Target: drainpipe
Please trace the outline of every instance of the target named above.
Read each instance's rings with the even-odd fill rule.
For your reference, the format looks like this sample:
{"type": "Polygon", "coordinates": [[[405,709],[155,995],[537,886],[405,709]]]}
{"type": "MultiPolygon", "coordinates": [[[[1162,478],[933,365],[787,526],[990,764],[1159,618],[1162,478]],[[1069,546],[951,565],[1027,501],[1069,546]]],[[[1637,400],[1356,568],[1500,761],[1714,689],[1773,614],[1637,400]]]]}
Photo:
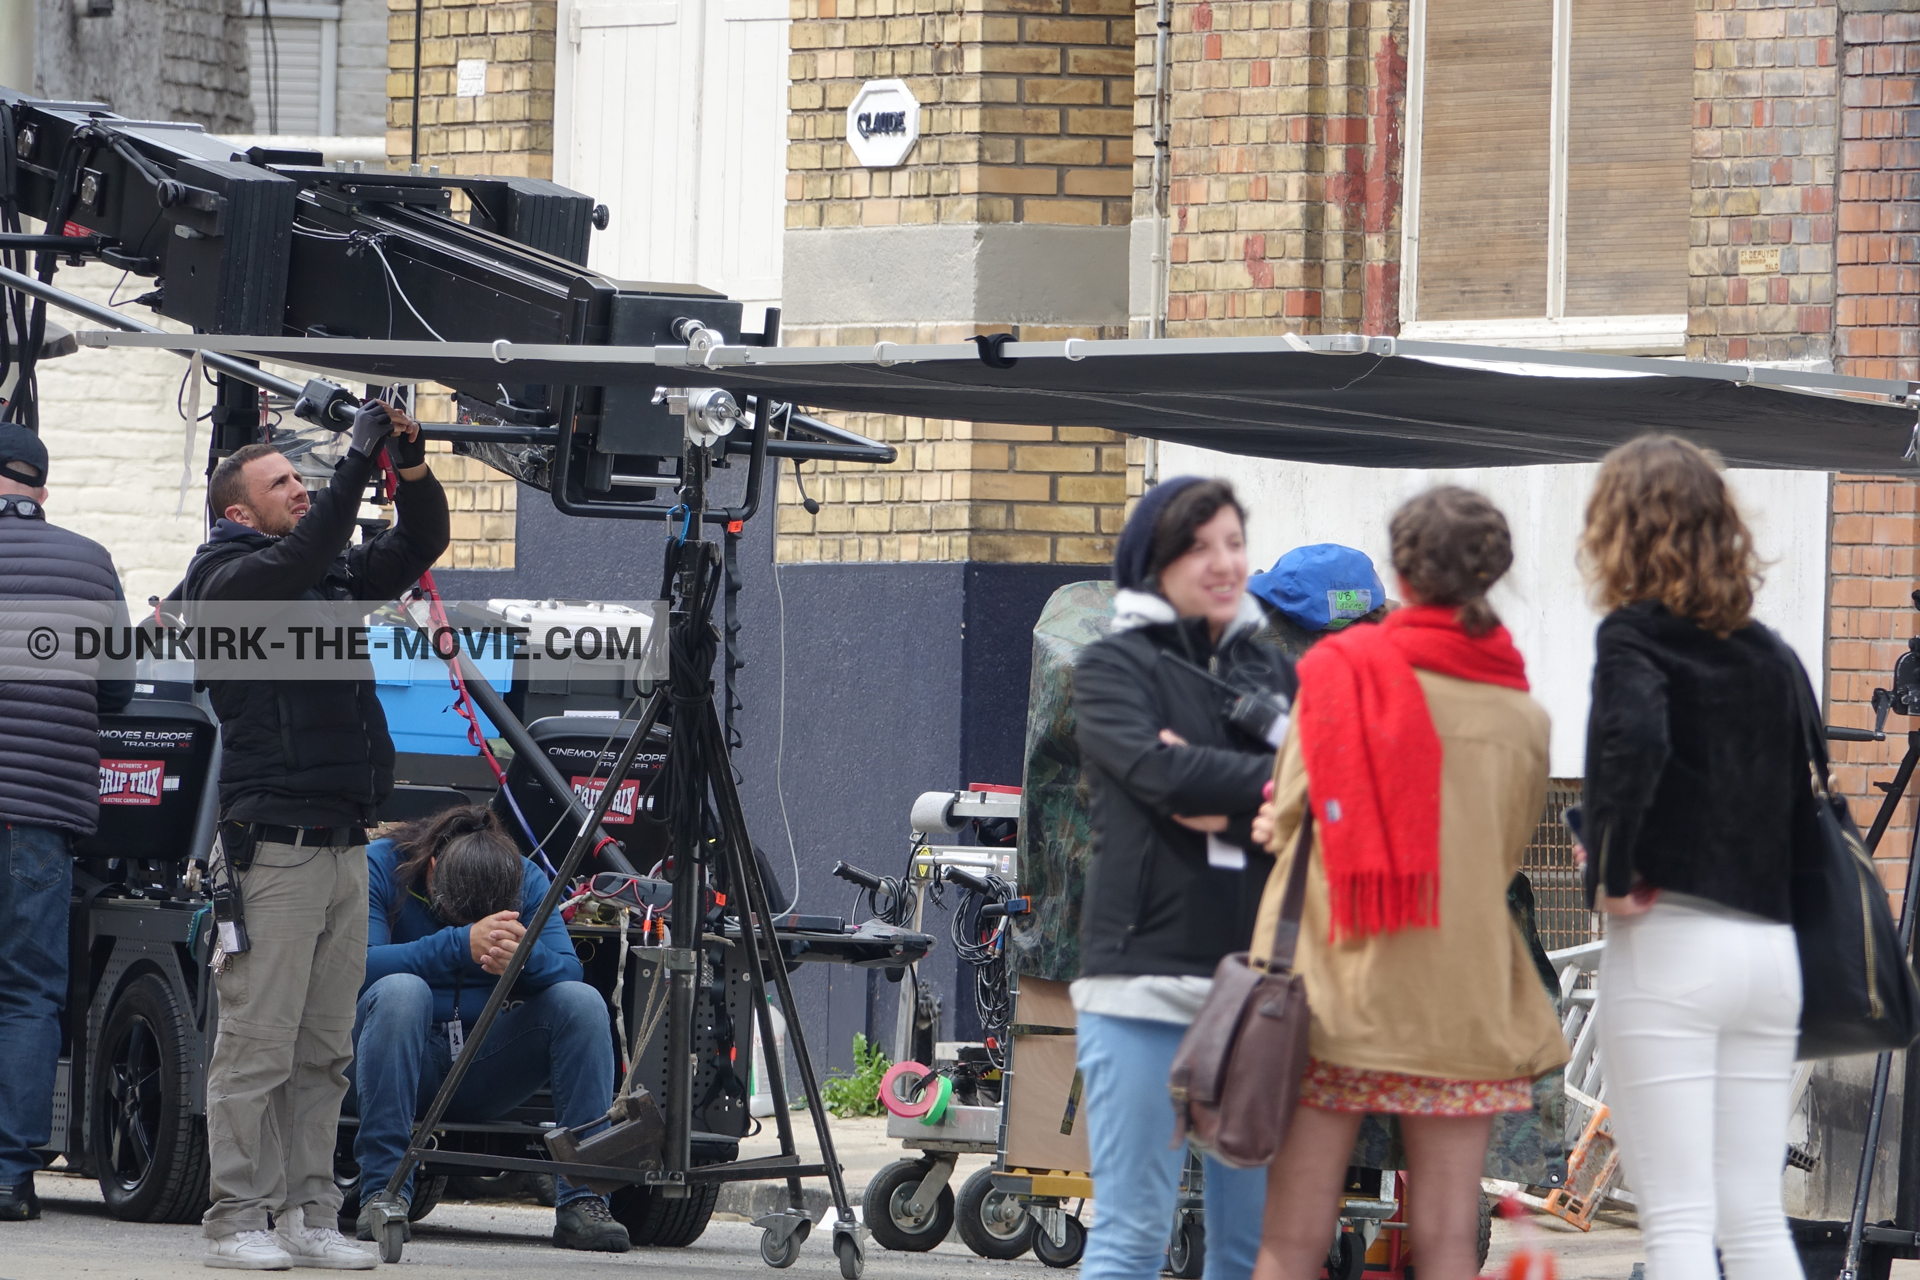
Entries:
{"type": "Polygon", "coordinates": [[[1152,274],[1150,338],[1166,337],[1168,275],[1168,225],[1170,178],[1170,114],[1169,105],[1171,0],[1156,0],[1156,21],[1152,118],[1153,157],[1152,162],[1151,195],[1153,205],[1154,233],[1151,261],[1152,274]]]}

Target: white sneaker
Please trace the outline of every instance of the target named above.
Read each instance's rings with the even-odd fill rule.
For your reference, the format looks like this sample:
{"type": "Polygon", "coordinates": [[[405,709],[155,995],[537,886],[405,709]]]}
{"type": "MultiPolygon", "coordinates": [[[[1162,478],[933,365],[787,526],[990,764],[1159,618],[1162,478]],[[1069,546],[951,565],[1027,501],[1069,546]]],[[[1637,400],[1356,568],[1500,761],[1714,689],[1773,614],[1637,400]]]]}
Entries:
{"type": "Polygon", "coordinates": [[[280,1215],[274,1235],[275,1243],[289,1256],[290,1266],[304,1268],[359,1270],[376,1268],[379,1260],[375,1252],[360,1247],[331,1226],[309,1226],[305,1224],[303,1210],[296,1208],[280,1215]]]}
{"type": "Polygon", "coordinates": [[[289,1270],[295,1261],[276,1239],[274,1233],[266,1230],[250,1230],[211,1241],[202,1263],[209,1268],[255,1270],[289,1270]]]}

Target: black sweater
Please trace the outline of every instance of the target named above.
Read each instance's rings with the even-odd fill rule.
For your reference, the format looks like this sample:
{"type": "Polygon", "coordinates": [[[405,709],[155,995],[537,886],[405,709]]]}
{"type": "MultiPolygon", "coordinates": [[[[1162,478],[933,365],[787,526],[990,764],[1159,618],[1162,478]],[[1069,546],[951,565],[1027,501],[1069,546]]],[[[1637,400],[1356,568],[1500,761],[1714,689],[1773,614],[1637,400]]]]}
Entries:
{"type": "Polygon", "coordinates": [[[1639,880],[1774,920],[1788,922],[1793,832],[1811,813],[1810,774],[1794,685],[1807,677],[1766,628],[1754,622],[1722,639],[1655,603],[1639,602],[1614,611],[1599,626],[1587,739],[1584,808],[1588,903],[1601,891],[1621,897],[1639,880]]]}
{"type": "Polygon", "coordinates": [[[1251,841],[1251,823],[1274,767],[1273,749],[1227,727],[1221,682],[1292,697],[1296,687],[1292,664],[1283,654],[1252,639],[1253,626],[1234,628],[1215,650],[1203,619],[1191,618],[1124,629],[1087,647],[1075,664],[1073,703],[1077,736],[1091,790],[1095,851],[1088,873],[1082,924],[1083,973],[1087,975],[1211,975],[1222,956],[1247,947],[1262,890],[1274,859],[1251,841]],[[1244,871],[1209,865],[1206,836],[1174,822],[1173,815],[1227,814],[1232,822],[1223,838],[1247,851],[1244,871]],[[1170,727],[1192,745],[1174,748],[1159,742],[1158,733],[1170,727]]]}
{"type": "MultiPolygon", "coordinates": [[[[364,681],[214,681],[207,688],[223,729],[220,810],[225,819],[316,827],[369,824],[393,787],[394,750],[368,665],[364,681]]],[[[388,601],[412,585],[447,547],[450,517],[444,492],[432,475],[399,483],[395,499],[397,524],[356,546],[349,546],[372,463],[349,451],[291,534],[273,538],[223,520],[191,564],[181,593],[187,600],[269,600],[304,601],[388,601]]]]}

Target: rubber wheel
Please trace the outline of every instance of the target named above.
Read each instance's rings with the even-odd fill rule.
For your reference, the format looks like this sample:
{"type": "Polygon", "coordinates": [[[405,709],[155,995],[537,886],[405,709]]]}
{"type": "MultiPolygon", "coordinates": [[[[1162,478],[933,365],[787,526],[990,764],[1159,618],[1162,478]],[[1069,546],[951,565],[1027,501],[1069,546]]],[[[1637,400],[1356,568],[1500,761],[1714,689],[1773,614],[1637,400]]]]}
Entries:
{"type": "Polygon", "coordinates": [[[956,1203],[957,1228],[962,1241],[979,1257],[997,1260],[1009,1260],[1022,1256],[1031,1248],[1036,1228],[1033,1218],[1022,1210],[1009,1221],[999,1216],[1008,1206],[1019,1204],[1013,1197],[993,1187],[990,1168],[982,1168],[969,1177],[963,1185],[956,1203]]]}
{"type": "Polygon", "coordinates": [[[844,1280],[860,1280],[864,1268],[864,1264],[858,1244],[851,1236],[841,1235],[835,1240],[834,1249],[839,1261],[840,1272],[844,1280]]]}
{"type": "Polygon", "coordinates": [[[399,1222],[388,1222],[381,1233],[381,1260],[389,1264],[396,1264],[401,1261],[404,1249],[406,1224],[399,1222]]]}
{"type": "Polygon", "coordinates": [[[784,1242],[778,1245],[774,1244],[774,1231],[764,1230],[759,1245],[762,1259],[770,1267],[783,1269],[791,1266],[798,1257],[805,1235],[804,1231],[797,1230],[787,1236],[784,1242]]]}
{"type": "Polygon", "coordinates": [[[1203,1273],[1205,1252],[1205,1229],[1203,1219],[1197,1214],[1183,1211],[1177,1214],[1175,1227],[1167,1253],[1167,1272],[1178,1280],[1195,1280],[1203,1273]]]}
{"type": "Polygon", "coordinates": [[[671,1199],[661,1196],[656,1188],[630,1184],[617,1190],[609,1197],[612,1215],[627,1228],[633,1246],[685,1247],[695,1242],[706,1230],[717,1201],[720,1183],[689,1183],[685,1198],[671,1199]]]}
{"type": "Polygon", "coordinates": [[[136,977],[114,1000],[101,1034],[89,1097],[92,1159],[105,1204],[122,1221],[184,1224],[198,1221],[208,1205],[208,1157],[205,1121],[191,1110],[191,1057],[201,1046],[170,984],[153,974],[136,977]]]}
{"type": "Polygon", "coordinates": [[[1032,1238],[1032,1248],[1036,1257],[1049,1267],[1060,1269],[1073,1267],[1079,1262],[1085,1250],[1087,1238],[1086,1228],[1077,1217],[1069,1216],[1066,1220],[1065,1242],[1056,1248],[1047,1232],[1036,1225],[1032,1238]]]}
{"type": "Polygon", "coordinates": [[[942,1187],[925,1220],[916,1224],[910,1216],[910,1206],[914,1193],[934,1165],[931,1161],[899,1160],[882,1168],[867,1185],[863,1199],[863,1219],[875,1241],[888,1250],[906,1252],[928,1252],[945,1240],[955,1222],[955,1198],[950,1185],[942,1187]]]}
{"type": "MultiPolygon", "coordinates": [[[[361,1198],[359,1170],[351,1155],[351,1135],[344,1132],[335,1153],[334,1178],[342,1196],[339,1215],[342,1223],[353,1224],[357,1220],[361,1198]]],[[[447,1175],[431,1176],[416,1171],[413,1181],[414,1193],[409,1203],[409,1222],[418,1222],[431,1213],[446,1196],[452,1178],[447,1175]]],[[[341,1226],[342,1233],[351,1234],[347,1226],[341,1226]]]]}
{"type": "Polygon", "coordinates": [[[1365,1249],[1360,1236],[1353,1231],[1341,1230],[1335,1239],[1327,1257],[1326,1268],[1326,1280],[1361,1280],[1365,1264],[1365,1249]]]}

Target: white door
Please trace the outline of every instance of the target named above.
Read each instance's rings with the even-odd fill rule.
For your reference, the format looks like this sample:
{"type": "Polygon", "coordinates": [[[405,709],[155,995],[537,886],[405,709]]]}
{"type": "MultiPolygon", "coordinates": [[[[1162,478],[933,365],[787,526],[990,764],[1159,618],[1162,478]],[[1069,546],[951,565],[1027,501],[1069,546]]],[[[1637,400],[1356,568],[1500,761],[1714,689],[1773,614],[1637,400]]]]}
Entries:
{"type": "Polygon", "coordinates": [[[328,136],[336,131],[339,4],[274,3],[270,0],[250,0],[242,7],[248,44],[251,96],[256,118],[253,132],[263,135],[328,136]]]}
{"type": "Polygon", "coordinates": [[[609,228],[592,236],[591,266],[625,280],[702,284],[744,301],[746,328],[758,328],[761,308],[778,300],[784,212],[787,0],[562,0],[556,88],[555,178],[609,206],[609,228]]]}

